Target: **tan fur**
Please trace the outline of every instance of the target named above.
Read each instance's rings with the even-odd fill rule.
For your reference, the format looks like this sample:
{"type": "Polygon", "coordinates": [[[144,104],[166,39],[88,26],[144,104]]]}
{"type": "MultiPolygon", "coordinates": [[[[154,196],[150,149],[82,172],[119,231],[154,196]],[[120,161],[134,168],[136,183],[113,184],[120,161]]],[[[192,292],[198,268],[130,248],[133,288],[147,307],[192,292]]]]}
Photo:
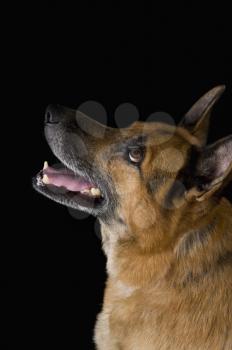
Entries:
{"type": "MultiPolygon", "coordinates": [[[[102,312],[98,316],[95,331],[95,340],[98,350],[232,350],[232,263],[230,259],[232,250],[232,206],[227,200],[218,196],[212,196],[201,202],[181,197],[167,207],[165,197],[170,187],[176,179],[176,175],[186,162],[189,148],[193,145],[200,146],[198,139],[182,127],[176,128],[157,124],[135,123],[129,128],[120,130],[120,137],[124,138],[139,134],[141,130],[148,135],[148,144],[146,157],[142,165],[142,179],[138,172],[115,155],[104,160],[99,156],[100,165],[112,178],[120,201],[116,217],[109,222],[101,223],[104,250],[107,256],[107,266],[108,276],[102,312]],[[195,242],[189,252],[187,241],[191,233],[199,230],[205,230],[206,237],[203,242],[195,242]],[[162,182],[153,193],[149,193],[146,185],[153,173],[162,182]],[[162,137],[166,137],[170,133],[170,137],[162,143],[162,137]],[[162,173],[166,174],[162,180],[162,173]],[[210,235],[206,236],[209,229],[210,235]]],[[[113,143],[119,132],[106,141],[113,143]]]]}

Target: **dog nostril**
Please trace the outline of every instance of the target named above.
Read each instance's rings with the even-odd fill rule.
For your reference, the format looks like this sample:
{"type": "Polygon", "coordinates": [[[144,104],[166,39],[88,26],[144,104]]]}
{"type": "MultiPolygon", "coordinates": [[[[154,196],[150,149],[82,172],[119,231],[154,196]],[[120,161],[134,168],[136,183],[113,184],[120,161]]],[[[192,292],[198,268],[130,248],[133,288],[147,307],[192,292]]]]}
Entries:
{"type": "Polygon", "coordinates": [[[45,114],[45,123],[48,124],[55,124],[59,123],[60,119],[60,113],[58,109],[58,107],[51,105],[47,107],[45,114]]]}
{"type": "Polygon", "coordinates": [[[46,112],[45,117],[45,121],[46,123],[50,123],[52,118],[51,119],[51,114],[48,110],[48,112],[46,112]]]}

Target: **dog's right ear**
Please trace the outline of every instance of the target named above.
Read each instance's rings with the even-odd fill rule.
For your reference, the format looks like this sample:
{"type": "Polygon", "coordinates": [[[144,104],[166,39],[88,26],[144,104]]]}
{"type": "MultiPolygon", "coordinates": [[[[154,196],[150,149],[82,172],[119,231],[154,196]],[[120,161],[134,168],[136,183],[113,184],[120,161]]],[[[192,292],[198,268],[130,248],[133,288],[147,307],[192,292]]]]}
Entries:
{"type": "Polygon", "coordinates": [[[223,93],[225,89],[225,85],[221,85],[214,88],[201,97],[192,107],[186,114],[179,124],[179,126],[186,128],[192,134],[197,137],[202,147],[206,144],[208,132],[210,114],[214,105],[223,93]]]}
{"type": "Polygon", "coordinates": [[[185,199],[190,200],[194,199],[198,201],[202,201],[208,198],[218,190],[223,188],[223,184],[224,186],[226,181],[231,181],[232,171],[232,135],[228,136],[219,140],[213,144],[206,147],[199,153],[195,166],[195,169],[192,170],[192,185],[185,193],[185,199]]]}

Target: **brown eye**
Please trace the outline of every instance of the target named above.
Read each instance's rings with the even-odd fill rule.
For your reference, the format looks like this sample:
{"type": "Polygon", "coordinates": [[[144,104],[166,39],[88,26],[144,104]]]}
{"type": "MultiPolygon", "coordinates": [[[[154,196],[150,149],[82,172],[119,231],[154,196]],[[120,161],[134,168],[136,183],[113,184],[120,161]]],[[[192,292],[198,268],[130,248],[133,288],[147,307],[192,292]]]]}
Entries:
{"type": "Polygon", "coordinates": [[[139,148],[135,148],[130,150],[129,151],[129,158],[131,162],[135,163],[139,163],[141,162],[143,157],[143,153],[141,149],[139,148]]]}

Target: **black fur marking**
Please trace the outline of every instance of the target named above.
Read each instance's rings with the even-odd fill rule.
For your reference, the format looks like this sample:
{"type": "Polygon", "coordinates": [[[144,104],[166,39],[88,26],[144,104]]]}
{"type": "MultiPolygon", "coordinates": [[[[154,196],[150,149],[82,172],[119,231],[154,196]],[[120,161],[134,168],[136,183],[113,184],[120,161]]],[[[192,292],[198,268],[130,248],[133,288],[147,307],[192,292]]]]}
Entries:
{"type": "Polygon", "coordinates": [[[148,192],[152,194],[158,191],[159,188],[164,184],[165,180],[164,178],[154,178],[150,180],[147,185],[148,192]]]}
{"type": "Polygon", "coordinates": [[[157,176],[152,177],[147,183],[147,189],[150,194],[157,193],[160,188],[164,185],[167,180],[167,178],[170,176],[167,173],[160,170],[159,169],[159,174],[158,172],[157,176]]]}
{"type": "MultiPolygon", "coordinates": [[[[186,278],[182,281],[181,285],[184,289],[187,285],[192,284],[199,284],[210,272],[215,273],[220,269],[229,264],[230,266],[232,263],[232,251],[228,251],[223,254],[217,259],[216,264],[210,264],[207,266],[202,267],[202,271],[194,275],[192,271],[191,271],[187,274],[186,278]]],[[[177,286],[176,284],[175,287],[177,286]]]]}
{"type": "Polygon", "coordinates": [[[207,266],[209,267],[204,267],[201,272],[197,273],[198,274],[193,274],[193,272],[191,271],[188,273],[186,277],[182,282],[181,286],[184,288],[188,285],[191,284],[198,284],[204,279],[206,275],[208,275],[211,270],[212,270],[211,266],[207,266]]]}
{"type": "Polygon", "coordinates": [[[188,150],[187,159],[185,166],[180,171],[178,175],[178,180],[181,181],[186,189],[187,190],[194,187],[194,186],[199,187],[201,184],[200,179],[197,178],[195,172],[196,172],[196,168],[200,153],[200,149],[193,146],[188,150]]]}
{"type": "Polygon", "coordinates": [[[217,261],[218,266],[223,267],[228,264],[231,264],[232,266],[232,251],[226,251],[224,254],[220,255],[217,261]]]}
{"type": "Polygon", "coordinates": [[[174,204],[174,199],[180,198],[184,196],[185,189],[184,184],[178,181],[174,181],[171,187],[167,193],[165,197],[164,203],[165,207],[165,208],[169,208],[172,209],[174,204]]]}
{"type": "Polygon", "coordinates": [[[182,238],[180,243],[177,248],[176,252],[178,256],[178,257],[185,256],[190,253],[191,250],[195,249],[199,249],[204,246],[207,242],[212,233],[215,226],[215,222],[211,223],[205,227],[199,230],[193,230],[188,233],[182,238]]]}

